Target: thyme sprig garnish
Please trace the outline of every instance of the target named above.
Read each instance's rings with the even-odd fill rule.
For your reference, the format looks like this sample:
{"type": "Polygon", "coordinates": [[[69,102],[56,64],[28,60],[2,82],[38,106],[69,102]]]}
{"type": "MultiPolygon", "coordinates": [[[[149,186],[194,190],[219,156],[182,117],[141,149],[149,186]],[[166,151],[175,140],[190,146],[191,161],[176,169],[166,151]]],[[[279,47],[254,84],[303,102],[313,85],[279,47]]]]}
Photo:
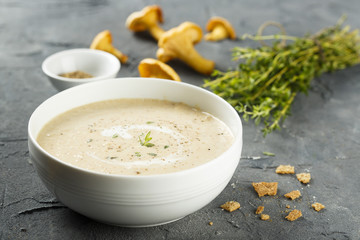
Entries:
{"type": "Polygon", "coordinates": [[[141,139],[141,135],[142,136],[145,134],[141,134],[139,137],[139,141],[141,146],[152,147],[156,144],[150,143],[150,142],[152,139],[152,137],[150,137],[151,131],[150,131],[145,135],[144,140],[141,139]]]}
{"type": "Polygon", "coordinates": [[[302,38],[284,35],[272,35],[266,36],[258,35],[254,36],[246,34],[242,37],[258,41],[269,40],[276,40],[271,47],[265,45],[255,49],[239,47],[233,48],[233,61],[242,60],[236,69],[223,72],[215,70],[212,75],[213,79],[206,79],[203,86],[208,88],[229,102],[243,117],[246,121],[250,118],[254,120],[256,124],[264,123],[263,132],[264,136],[276,129],[280,129],[280,124],[290,113],[292,103],[298,93],[307,93],[312,79],[323,73],[342,69],[360,63],[360,40],[358,29],[351,31],[349,26],[341,27],[346,17],[342,17],[336,25],[322,30],[314,35],[308,35],[302,38]],[[291,40],[291,44],[284,44],[284,40],[291,40]]]}

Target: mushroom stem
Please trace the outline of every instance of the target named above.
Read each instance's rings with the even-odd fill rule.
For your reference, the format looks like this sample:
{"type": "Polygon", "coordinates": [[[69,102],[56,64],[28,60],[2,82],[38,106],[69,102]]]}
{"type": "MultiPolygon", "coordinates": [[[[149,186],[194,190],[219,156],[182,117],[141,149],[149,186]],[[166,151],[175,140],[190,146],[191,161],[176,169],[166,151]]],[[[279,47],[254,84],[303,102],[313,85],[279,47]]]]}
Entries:
{"type": "Polygon", "coordinates": [[[126,63],[128,59],[128,56],[123,54],[123,53],[116,49],[114,51],[114,55],[119,58],[121,63],[126,63]]]}
{"type": "Polygon", "coordinates": [[[124,54],[120,51],[111,45],[109,45],[103,50],[112,54],[117,57],[120,61],[122,63],[126,63],[128,58],[128,56],[124,54]]]}
{"type": "Polygon", "coordinates": [[[214,62],[203,57],[193,48],[192,47],[193,51],[185,52],[187,53],[179,56],[178,57],[179,59],[183,61],[195,70],[200,73],[206,75],[210,75],[213,71],[215,64],[214,62]]]}
{"type": "Polygon", "coordinates": [[[219,25],[215,27],[212,32],[206,34],[204,38],[209,41],[218,41],[227,38],[228,34],[225,28],[219,25]]]}
{"type": "Polygon", "coordinates": [[[209,75],[211,74],[213,70],[215,65],[214,61],[209,60],[201,56],[195,49],[190,41],[185,41],[187,42],[183,42],[181,50],[182,49],[187,50],[185,51],[177,51],[177,49],[173,49],[174,53],[172,54],[162,54],[164,53],[163,49],[159,48],[157,52],[157,56],[160,61],[165,62],[166,62],[176,57],[177,58],[184,62],[198,72],[205,75],[209,75]]]}
{"type": "Polygon", "coordinates": [[[153,36],[156,41],[158,41],[163,33],[165,32],[159,25],[155,24],[153,25],[149,28],[150,35],[151,34],[153,36]]]}

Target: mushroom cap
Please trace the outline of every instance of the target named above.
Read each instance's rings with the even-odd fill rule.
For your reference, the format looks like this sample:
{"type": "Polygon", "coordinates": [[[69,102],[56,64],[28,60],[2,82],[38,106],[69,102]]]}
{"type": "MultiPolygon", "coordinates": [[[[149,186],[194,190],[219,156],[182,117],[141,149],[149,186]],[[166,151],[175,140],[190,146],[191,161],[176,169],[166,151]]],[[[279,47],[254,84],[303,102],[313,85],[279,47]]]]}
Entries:
{"type": "Polygon", "coordinates": [[[168,65],[158,60],[150,58],[145,58],[139,63],[138,68],[139,73],[141,77],[153,77],[157,78],[168,79],[181,82],[181,80],[178,74],[168,65]]]}
{"type": "Polygon", "coordinates": [[[212,17],[208,22],[206,28],[207,31],[209,32],[213,30],[216,26],[221,26],[225,28],[228,33],[230,38],[233,39],[237,38],[236,37],[236,34],[234,29],[229,21],[224,18],[220,17],[212,17]]]}
{"type": "Polygon", "coordinates": [[[176,27],[171,29],[163,34],[163,36],[159,39],[158,46],[161,47],[168,41],[171,39],[182,38],[182,39],[187,38],[191,39],[192,44],[196,44],[201,41],[202,37],[202,31],[200,27],[198,25],[191,22],[185,22],[176,27]]]}
{"type": "Polygon", "coordinates": [[[163,23],[163,19],[162,10],[159,6],[155,5],[151,5],[153,6],[148,6],[144,8],[140,11],[130,14],[128,18],[127,19],[125,24],[127,28],[135,32],[148,30],[147,29],[152,25],[157,24],[157,22],[163,23]]]}
{"type": "Polygon", "coordinates": [[[166,62],[172,59],[177,58],[184,62],[194,69],[200,73],[207,75],[211,74],[213,70],[215,62],[204,58],[195,50],[194,45],[202,40],[202,32],[201,28],[197,25],[191,22],[184,22],[177,27],[173,28],[166,32],[162,34],[158,42],[158,49],[156,53],[157,59],[163,62],[166,62]]]}
{"type": "Polygon", "coordinates": [[[110,31],[108,30],[104,30],[96,35],[92,42],[90,46],[91,49],[101,49],[112,43],[112,36],[110,31]]]}
{"type": "Polygon", "coordinates": [[[202,40],[202,32],[201,28],[197,25],[191,22],[185,22],[176,27],[171,29],[164,33],[158,41],[158,45],[159,49],[157,51],[157,56],[160,61],[166,62],[176,57],[180,52],[184,52],[188,51],[194,45],[202,40]]]}

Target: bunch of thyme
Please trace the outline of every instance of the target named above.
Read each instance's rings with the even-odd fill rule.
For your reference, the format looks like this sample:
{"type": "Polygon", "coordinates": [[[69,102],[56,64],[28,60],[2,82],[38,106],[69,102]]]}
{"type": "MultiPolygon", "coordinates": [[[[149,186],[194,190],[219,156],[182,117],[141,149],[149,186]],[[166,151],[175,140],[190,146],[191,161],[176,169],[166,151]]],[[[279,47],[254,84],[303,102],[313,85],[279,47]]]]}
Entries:
{"type": "Polygon", "coordinates": [[[264,123],[263,132],[264,136],[276,129],[280,129],[280,124],[290,113],[290,109],[295,97],[299,93],[307,93],[312,79],[323,73],[342,69],[360,63],[360,39],[357,29],[351,32],[349,26],[341,27],[345,18],[343,16],[335,26],[324,29],[316,34],[302,38],[290,36],[284,34],[280,35],[258,36],[245,35],[242,37],[258,41],[269,40],[275,40],[272,46],[262,46],[256,49],[237,47],[233,49],[233,60],[242,60],[237,69],[224,72],[216,70],[212,73],[213,80],[206,79],[203,86],[208,88],[229,102],[239,112],[243,115],[244,120],[254,119],[255,124],[264,123]],[[292,40],[291,44],[285,45],[283,40],[292,40]]]}

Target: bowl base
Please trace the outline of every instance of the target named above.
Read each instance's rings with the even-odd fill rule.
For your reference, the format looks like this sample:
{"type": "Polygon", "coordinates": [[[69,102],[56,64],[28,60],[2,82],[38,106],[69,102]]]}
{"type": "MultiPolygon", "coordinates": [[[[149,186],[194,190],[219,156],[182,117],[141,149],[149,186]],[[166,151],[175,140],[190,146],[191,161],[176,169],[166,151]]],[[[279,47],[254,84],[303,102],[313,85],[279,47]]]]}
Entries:
{"type": "Polygon", "coordinates": [[[94,220],[105,224],[119,227],[132,228],[140,228],[153,227],[168,224],[179,220],[185,217],[185,216],[172,220],[168,221],[154,224],[136,225],[119,224],[107,222],[94,219],[94,220]]]}

